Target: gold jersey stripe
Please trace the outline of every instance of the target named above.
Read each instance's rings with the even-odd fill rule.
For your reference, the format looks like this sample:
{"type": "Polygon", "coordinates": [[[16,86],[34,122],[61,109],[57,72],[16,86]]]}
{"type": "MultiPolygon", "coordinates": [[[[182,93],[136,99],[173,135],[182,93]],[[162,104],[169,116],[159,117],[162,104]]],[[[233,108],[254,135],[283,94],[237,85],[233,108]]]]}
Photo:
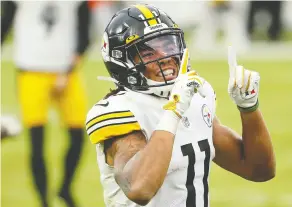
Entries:
{"type": "Polygon", "coordinates": [[[95,144],[111,138],[117,136],[119,136],[127,134],[133,131],[140,130],[141,130],[141,128],[138,122],[136,121],[133,122],[123,123],[107,125],[99,128],[89,134],[90,139],[93,144],[95,144]]]}
{"type": "Polygon", "coordinates": [[[150,26],[158,24],[158,23],[153,13],[144,5],[138,5],[134,6],[139,10],[140,10],[140,11],[148,22],[150,26]],[[148,20],[149,18],[151,20],[148,20]]]}
{"type": "Polygon", "coordinates": [[[87,121],[86,128],[87,130],[91,127],[97,123],[110,119],[117,118],[123,118],[134,117],[133,113],[130,111],[115,111],[117,112],[112,112],[103,114],[95,117],[88,122],[87,121]]]}

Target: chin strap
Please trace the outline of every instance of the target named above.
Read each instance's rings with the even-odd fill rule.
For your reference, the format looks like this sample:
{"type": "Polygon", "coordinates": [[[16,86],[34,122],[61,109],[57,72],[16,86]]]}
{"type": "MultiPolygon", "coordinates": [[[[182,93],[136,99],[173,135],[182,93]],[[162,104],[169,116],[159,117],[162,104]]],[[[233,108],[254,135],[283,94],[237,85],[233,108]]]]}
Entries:
{"type": "MultiPolygon", "coordinates": [[[[167,85],[156,87],[150,87],[148,91],[141,91],[141,93],[153,94],[160,97],[167,98],[169,97],[172,89],[174,85],[175,79],[167,82],[171,83],[169,84],[171,85],[167,85]]],[[[150,79],[146,78],[147,82],[147,84],[151,86],[159,85],[162,83],[160,82],[154,81],[150,79]]]]}
{"type": "Polygon", "coordinates": [[[138,92],[146,94],[150,94],[158,96],[158,97],[167,98],[170,96],[172,88],[173,88],[173,85],[165,85],[167,86],[153,87],[149,88],[149,90],[145,91],[138,91],[138,92]]]}

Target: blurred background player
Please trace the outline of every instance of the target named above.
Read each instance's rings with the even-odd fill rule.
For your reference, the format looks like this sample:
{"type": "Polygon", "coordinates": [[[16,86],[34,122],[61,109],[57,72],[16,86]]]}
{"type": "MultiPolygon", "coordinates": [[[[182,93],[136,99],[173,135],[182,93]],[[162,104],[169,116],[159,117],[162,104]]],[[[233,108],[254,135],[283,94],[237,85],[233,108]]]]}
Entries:
{"type": "Polygon", "coordinates": [[[79,68],[81,59],[89,44],[89,29],[90,15],[88,7],[88,2],[84,1],[14,1],[1,2],[2,6],[1,29],[1,43],[3,42],[13,22],[14,22],[14,61],[19,72],[17,76],[18,93],[22,114],[23,123],[29,130],[31,145],[31,164],[32,176],[43,207],[49,206],[47,176],[44,153],[44,128],[48,121],[48,110],[51,103],[55,101],[60,109],[62,120],[68,130],[71,142],[64,163],[64,176],[59,195],[66,202],[67,206],[74,207],[76,205],[70,191],[72,180],[82,151],[84,131],[83,129],[86,107],[86,98],[82,81],[77,69],[79,68]]]}
{"type": "MultiPolygon", "coordinates": [[[[256,16],[262,11],[266,11],[269,15],[270,13],[271,20],[269,24],[269,27],[267,31],[267,35],[269,39],[275,41],[275,40],[279,40],[281,34],[282,28],[282,21],[281,14],[283,1],[251,1],[250,4],[248,16],[248,32],[250,36],[252,36],[257,25],[256,16]]],[[[270,19],[266,16],[262,17],[267,19],[270,19]]]]}
{"type": "Polygon", "coordinates": [[[213,51],[216,47],[218,45],[217,42],[220,32],[223,34],[224,44],[228,45],[232,44],[239,51],[246,51],[249,47],[249,41],[246,28],[247,22],[247,16],[248,2],[242,1],[233,1],[215,0],[210,1],[204,1],[200,2],[200,8],[198,18],[197,30],[195,32],[194,44],[195,48],[201,51],[213,51]]]}

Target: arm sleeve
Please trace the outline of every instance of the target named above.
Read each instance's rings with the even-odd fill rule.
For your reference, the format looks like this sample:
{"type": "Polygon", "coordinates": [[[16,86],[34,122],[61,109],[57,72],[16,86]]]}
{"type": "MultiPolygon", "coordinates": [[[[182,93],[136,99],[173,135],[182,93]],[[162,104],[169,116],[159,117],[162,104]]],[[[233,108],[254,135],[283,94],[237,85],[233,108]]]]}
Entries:
{"type": "Polygon", "coordinates": [[[4,41],[10,29],[13,22],[14,17],[16,12],[16,3],[12,1],[1,1],[1,37],[1,46],[4,41]]]}
{"type": "Polygon", "coordinates": [[[90,17],[90,12],[89,7],[87,1],[82,1],[79,6],[78,8],[77,15],[77,44],[76,53],[81,56],[85,52],[89,45],[89,41],[90,17]]]}

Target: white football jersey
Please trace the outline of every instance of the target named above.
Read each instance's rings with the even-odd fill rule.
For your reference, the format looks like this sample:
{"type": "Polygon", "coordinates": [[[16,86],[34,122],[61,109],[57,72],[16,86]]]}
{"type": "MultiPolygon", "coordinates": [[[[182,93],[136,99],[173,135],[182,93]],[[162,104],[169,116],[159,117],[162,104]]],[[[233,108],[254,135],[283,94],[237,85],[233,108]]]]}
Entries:
{"type": "Polygon", "coordinates": [[[77,11],[80,1],[15,1],[17,8],[14,21],[14,59],[17,67],[26,70],[54,72],[65,72],[73,62],[77,40],[77,11]]]}
{"type": "MultiPolygon", "coordinates": [[[[211,162],[215,155],[212,137],[213,130],[212,125],[212,121],[215,114],[215,94],[210,84],[206,82],[204,86],[207,94],[206,99],[197,94],[194,95],[189,108],[185,113],[179,124],[175,138],[171,160],[167,175],[162,186],[146,207],[205,207],[209,206],[209,196],[208,179],[211,162]]],[[[148,142],[164,111],[162,107],[168,100],[131,91],[123,91],[97,103],[89,112],[87,116],[86,128],[92,143],[96,144],[98,165],[100,170],[101,180],[104,190],[104,197],[106,206],[111,207],[119,207],[124,206],[131,207],[135,207],[139,206],[128,199],[115,181],[114,176],[114,169],[105,162],[105,156],[103,148],[103,140],[109,139],[114,136],[126,134],[134,130],[142,130],[148,142]]]]}

